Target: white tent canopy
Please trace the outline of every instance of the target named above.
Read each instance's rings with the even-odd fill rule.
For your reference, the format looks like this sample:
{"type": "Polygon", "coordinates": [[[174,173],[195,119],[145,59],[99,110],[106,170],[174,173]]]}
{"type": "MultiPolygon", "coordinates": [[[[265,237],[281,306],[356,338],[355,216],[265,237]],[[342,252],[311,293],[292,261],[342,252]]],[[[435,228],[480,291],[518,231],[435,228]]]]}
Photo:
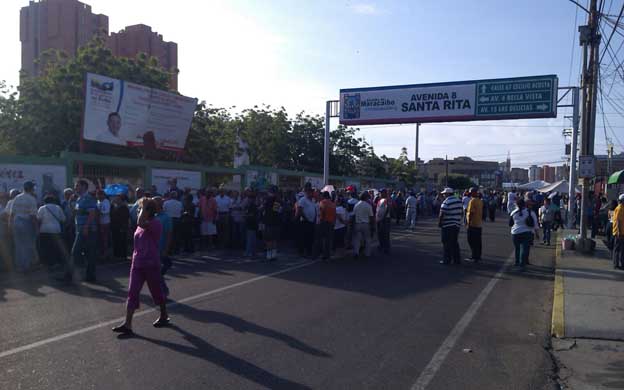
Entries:
{"type": "Polygon", "coordinates": [[[528,183],[517,186],[518,189],[525,190],[536,190],[547,186],[551,184],[550,183],[542,180],[537,180],[528,183]]]}
{"type": "MultiPolygon", "coordinates": [[[[553,192],[564,193],[568,193],[569,189],[569,184],[567,180],[562,180],[549,185],[542,188],[539,188],[538,191],[544,193],[553,192]]],[[[577,193],[581,193],[581,192],[577,185],[575,189],[577,193]]]]}

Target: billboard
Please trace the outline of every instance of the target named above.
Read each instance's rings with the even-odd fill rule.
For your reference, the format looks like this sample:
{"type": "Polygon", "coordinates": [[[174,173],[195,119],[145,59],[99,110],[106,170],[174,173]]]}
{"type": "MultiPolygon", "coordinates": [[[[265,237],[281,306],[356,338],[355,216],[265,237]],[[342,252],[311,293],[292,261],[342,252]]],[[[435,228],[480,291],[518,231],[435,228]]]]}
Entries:
{"type": "Polygon", "coordinates": [[[85,100],[83,126],[83,138],[87,140],[126,146],[143,146],[147,148],[179,151],[184,149],[192,119],[197,103],[197,99],[187,97],[96,74],[87,73],[85,92],[85,100]]]}
{"type": "Polygon", "coordinates": [[[162,194],[169,190],[171,179],[177,179],[177,187],[181,189],[189,188],[193,190],[197,190],[201,188],[201,172],[180,170],[158,169],[152,169],[152,185],[155,185],[159,193],[162,194]]]}
{"type": "Polygon", "coordinates": [[[67,183],[66,167],[61,165],[42,165],[20,164],[0,164],[0,192],[8,192],[12,189],[17,189],[22,191],[24,182],[31,181],[35,184],[35,194],[40,202],[43,196],[50,193],[54,195],[59,199],[63,199],[62,192],[67,183]]]}
{"type": "Polygon", "coordinates": [[[547,118],[556,117],[558,78],[554,75],[486,80],[478,80],[443,83],[364,88],[340,89],[340,123],[346,125],[356,125],[441,122],[480,120],[520,119],[527,118],[547,118]]]}

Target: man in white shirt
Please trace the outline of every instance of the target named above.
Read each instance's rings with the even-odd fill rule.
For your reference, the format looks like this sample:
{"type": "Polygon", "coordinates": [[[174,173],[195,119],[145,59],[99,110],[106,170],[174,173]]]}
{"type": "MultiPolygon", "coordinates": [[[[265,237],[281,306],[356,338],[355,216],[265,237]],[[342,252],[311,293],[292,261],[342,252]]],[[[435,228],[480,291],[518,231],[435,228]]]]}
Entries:
{"type": "Polygon", "coordinates": [[[62,208],[56,204],[54,196],[46,196],[44,199],[44,205],[38,209],[37,216],[40,226],[40,234],[39,238],[40,248],[40,257],[45,264],[51,269],[56,266],[65,264],[64,251],[62,235],[62,227],[66,221],[66,217],[62,208]]]}
{"type": "Polygon", "coordinates": [[[372,207],[368,201],[369,200],[369,196],[368,192],[363,192],[360,197],[360,201],[355,206],[353,211],[354,219],[354,225],[352,241],[354,258],[357,259],[359,255],[362,243],[364,246],[364,255],[369,258],[371,249],[371,238],[375,229],[375,218],[372,207]]]}
{"type": "Polygon", "coordinates": [[[110,217],[111,205],[109,200],[103,190],[98,190],[96,194],[97,200],[97,205],[99,218],[98,222],[100,246],[100,256],[104,258],[108,257],[109,247],[110,221],[110,217]]]}
{"type": "Polygon", "coordinates": [[[305,196],[299,199],[297,203],[297,209],[296,216],[300,225],[300,230],[299,251],[302,256],[312,256],[315,236],[315,227],[318,216],[317,205],[313,199],[313,189],[306,187],[305,192],[305,196]]]}
{"type": "Polygon", "coordinates": [[[217,220],[217,229],[218,241],[222,248],[225,248],[229,245],[231,208],[233,202],[231,198],[227,195],[222,187],[218,190],[218,194],[215,199],[217,204],[217,211],[218,215],[217,220]]]}
{"type": "Polygon", "coordinates": [[[508,212],[510,216],[511,214],[515,209],[516,207],[517,195],[515,191],[517,190],[513,189],[512,190],[508,195],[507,200],[507,212],[508,212]]]}
{"type": "Polygon", "coordinates": [[[410,192],[410,194],[405,202],[406,212],[406,224],[411,228],[409,229],[414,230],[417,218],[417,214],[418,200],[415,195],[414,192],[410,192]]]}
{"type": "Polygon", "coordinates": [[[471,197],[468,191],[465,191],[462,198],[463,216],[464,224],[468,223],[467,222],[466,214],[469,203],[470,203],[471,197]]]}
{"type": "Polygon", "coordinates": [[[381,199],[377,202],[376,219],[378,231],[379,249],[385,254],[390,254],[390,237],[391,215],[391,200],[386,189],[381,189],[380,192],[381,199]]]}
{"type": "Polygon", "coordinates": [[[182,239],[180,234],[181,222],[180,224],[183,208],[183,204],[177,199],[179,194],[175,191],[171,191],[169,194],[169,198],[163,204],[163,211],[171,218],[172,222],[172,235],[173,239],[172,248],[171,248],[173,253],[177,253],[181,247],[182,239]]]}
{"type": "Polygon", "coordinates": [[[12,202],[8,211],[9,217],[8,216],[9,231],[13,232],[15,255],[14,259],[18,271],[23,272],[27,272],[35,265],[39,263],[36,247],[36,242],[38,226],[37,216],[37,201],[34,194],[34,183],[28,181],[24,183],[24,191],[15,197],[12,202]]]}

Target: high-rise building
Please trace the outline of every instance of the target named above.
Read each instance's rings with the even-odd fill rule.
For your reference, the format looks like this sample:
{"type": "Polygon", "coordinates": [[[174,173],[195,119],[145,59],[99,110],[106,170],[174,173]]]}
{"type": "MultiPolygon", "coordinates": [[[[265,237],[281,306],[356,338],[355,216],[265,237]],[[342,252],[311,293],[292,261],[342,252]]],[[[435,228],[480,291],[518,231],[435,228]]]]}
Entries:
{"type": "Polygon", "coordinates": [[[548,165],[544,165],[542,168],[542,175],[541,180],[551,183],[555,182],[555,167],[552,167],[548,165]]]}
{"type": "Polygon", "coordinates": [[[145,53],[158,59],[160,66],[171,74],[169,87],[174,90],[177,90],[178,63],[177,60],[177,43],[164,41],[162,36],[156,32],[152,31],[151,27],[143,24],[139,24],[126,27],[117,33],[111,33],[107,40],[107,45],[112,51],[115,56],[134,58],[138,53],[145,53]]]}
{"type": "Polygon", "coordinates": [[[541,176],[539,171],[539,167],[536,165],[531,165],[529,168],[529,172],[528,174],[529,178],[529,182],[538,181],[536,180],[541,180],[541,176]]]}
{"type": "Polygon", "coordinates": [[[45,50],[52,49],[61,50],[71,56],[75,55],[79,47],[87,43],[97,34],[107,35],[109,22],[106,15],[92,13],[90,6],[75,0],[42,0],[40,1],[30,1],[28,6],[24,7],[20,10],[20,40],[22,44],[22,70],[29,76],[39,75],[42,69],[42,65],[36,61],[45,50]]]}
{"type": "Polygon", "coordinates": [[[41,74],[42,66],[37,60],[43,52],[49,49],[57,49],[63,51],[70,56],[75,56],[79,48],[87,43],[97,34],[102,34],[106,39],[106,43],[115,56],[126,57],[134,57],[141,52],[158,59],[161,67],[171,74],[169,87],[177,91],[178,81],[177,43],[164,41],[162,35],[152,31],[150,26],[140,24],[127,27],[117,33],[112,33],[109,37],[109,18],[105,15],[92,13],[90,6],[77,0],[40,0],[30,2],[28,6],[22,8],[20,12],[20,38],[22,45],[22,69],[27,75],[36,76],[41,74]]]}

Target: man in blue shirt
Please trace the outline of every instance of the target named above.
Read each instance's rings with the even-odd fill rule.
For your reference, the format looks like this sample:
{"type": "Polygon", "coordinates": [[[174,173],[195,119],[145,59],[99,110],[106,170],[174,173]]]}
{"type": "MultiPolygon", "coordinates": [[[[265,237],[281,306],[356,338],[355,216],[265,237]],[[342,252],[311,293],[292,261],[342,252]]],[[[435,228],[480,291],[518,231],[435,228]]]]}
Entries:
{"type": "Polygon", "coordinates": [[[161,263],[161,272],[162,278],[161,285],[166,298],[169,296],[169,289],[165,281],[164,276],[168,270],[172,265],[172,261],[169,256],[171,247],[172,237],[172,220],[167,213],[163,212],[163,197],[158,196],[153,198],[156,203],[156,216],[161,223],[162,227],[162,231],[159,243],[159,247],[161,263]]]}
{"type": "Polygon", "coordinates": [[[71,283],[73,278],[75,262],[83,263],[86,265],[85,280],[88,282],[96,282],[96,264],[97,232],[96,216],[97,206],[97,201],[88,191],[88,183],[84,180],[79,180],[75,186],[75,191],[78,197],[75,206],[75,239],[72,248],[70,257],[66,265],[65,275],[63,279],[65,283],[71,283]]]}

